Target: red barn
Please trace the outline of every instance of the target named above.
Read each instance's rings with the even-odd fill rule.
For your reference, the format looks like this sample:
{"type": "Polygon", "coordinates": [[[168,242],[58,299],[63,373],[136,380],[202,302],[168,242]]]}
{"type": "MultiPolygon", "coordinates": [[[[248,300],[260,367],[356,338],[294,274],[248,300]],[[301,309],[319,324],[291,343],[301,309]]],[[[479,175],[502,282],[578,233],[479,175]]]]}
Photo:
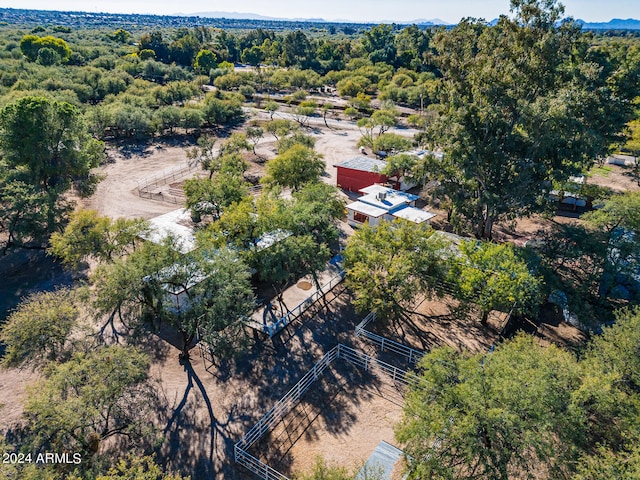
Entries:
{"type": "Polygon", "coordinates": [[[362,156],[358,156],[336,165],[337,173],[337,186],[342,189],[357,192],[364,188],[377,183],[382,184],[388,181],[387,176],[380,173],[386,165],[385,161],[375,159],[362,156]]]}

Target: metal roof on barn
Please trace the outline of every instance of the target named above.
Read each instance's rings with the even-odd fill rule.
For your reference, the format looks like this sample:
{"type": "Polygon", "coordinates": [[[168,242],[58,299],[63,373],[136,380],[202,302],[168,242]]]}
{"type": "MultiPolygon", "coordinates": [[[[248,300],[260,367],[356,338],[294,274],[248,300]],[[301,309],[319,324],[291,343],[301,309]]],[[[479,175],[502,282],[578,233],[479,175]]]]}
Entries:
{"type": "Polygon", "coordinates": [[[381,172],[386,166],[387,162],[373,158],[362,156],[358,156],[347,160],[335,165],[335,167],[339,167],[362,171],[377,173],[381,172]]]}

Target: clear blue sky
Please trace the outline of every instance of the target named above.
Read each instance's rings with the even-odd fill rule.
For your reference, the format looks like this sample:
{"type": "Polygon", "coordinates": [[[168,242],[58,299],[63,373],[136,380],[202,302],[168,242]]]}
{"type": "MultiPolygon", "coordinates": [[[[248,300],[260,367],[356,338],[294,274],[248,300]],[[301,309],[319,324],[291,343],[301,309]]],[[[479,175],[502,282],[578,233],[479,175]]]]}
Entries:
{"type": "MultiPolygon", "coordinates": [[[[219,11],[232,12],[247,12],[276,17],[292,18],[299,17],[307,18],[344,19],[359,21],[376,21],[383,20],[404,21],[422,18],[430,19],[439,18],[453,24],[463,17],[470,16],[490,20],[498,16],[509,12],[509,0],[308,0],[189,0],[182,1],[154,0],[0,0],[0,7],[55,10],[71,10],[96,12],[169,14],[219,11]]],[[[592,22],[599,21],[607,21],[613,18],[633,18],[640,19],[640,0],[564,0],[566,15],[592,22]]]]}

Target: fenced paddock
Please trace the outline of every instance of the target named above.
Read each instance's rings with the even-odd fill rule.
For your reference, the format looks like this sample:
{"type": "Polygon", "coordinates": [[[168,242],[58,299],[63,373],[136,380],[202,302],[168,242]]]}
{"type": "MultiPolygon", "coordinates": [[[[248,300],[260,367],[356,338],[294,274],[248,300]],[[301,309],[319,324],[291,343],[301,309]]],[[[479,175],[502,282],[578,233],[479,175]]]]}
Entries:
{"type": "Polygon", "coordinates": [[[403,356],[410,364],[414,364],[420,361],[424,357],[425,352],[420,350],[414,349],[403,344],[394,341],[380,335],[374,333],[366,328],[366,327],[375,322],[376,318],[375,312],[371,312],[356,326],[355,331],[356,336],[366,340],[379,348],[381,352],[389,352],[403,356]]]}
{"type": "MultiPolygon", "coordinates": [[[[272,338],[293,322],[301,317],[306,311],[320,300],[324,298],[331,292],[344,280],[345,274],[345,270],[333,268],[329,270],[325,271],[325,275],[334,274],[314,292],[302,301],[282,315],[277,317],[274,322],[263,322],[258,320],[264,317],[264,306],[255,311],[251,318],[246,319],[245,324],[251,328],[267,335],[272,338]]],[[[295,285],[284,291],[284,297],[288,300],[290,291],[297,290],[295,285]]]]}
{"type": "Polygon", "coordinates": [[[186,164],[144,179],[138,183],[137,190],[140,197],[169,203],[178,204],[184,202],[184,194],[181,188],[171,188],[171,184],[180,181],[192,172],[200,169],[199,165],[186,164]],[[163,188],[169,184],[170,188],[163,188]]]}
{"type": "Polygon", "coordinates": [[[471,303],[465,305],[453,297],[445,294],[441,297],[424,299],[411,308],[410,312],[400,318],[382,320],[373,314],[367,315],[355,330],[356,335],[374,346],[382,352],[389,352],[400,356],[407,360],[409,365],[417,363],[426,353],[439,346],[449,346],[458,350],[468,350],[474,352],[485,352],[501,339],[505,326],[508,325],[511,312],[491,311],[487,322],[483,324],[481,310],[471,303]]]}
{"type": "MultiPolygon", "coordinates": [[[[250,452],[259,442],[277,440],[278,435],[272,435],[276,427],[283,422],[287,416],[312,415],[304,406],[300,406],[302,397],[319,381],[326,380],[327,371],[337,360],[342,360],[346,366],[355,367],[362,372],[374,373],[386,379],[389,388],[393,388],[397,394],[401,398],[409,384],[420,386],[420,380],[406,371],[383,362],[362,352],[341,344],[338,344],[324,355],[255,425],[235,444],[234,449],[235,461],[260,478],[268,480],[285,480],[287,477],[250,452]]],[[[302,433],[296,432],[289,444],[293,444],[302,433]]],[[[307,427],[314,420],[308,419],[307,427]]],[[[322,399],[324,404],[329,399],[322,399]]]]}

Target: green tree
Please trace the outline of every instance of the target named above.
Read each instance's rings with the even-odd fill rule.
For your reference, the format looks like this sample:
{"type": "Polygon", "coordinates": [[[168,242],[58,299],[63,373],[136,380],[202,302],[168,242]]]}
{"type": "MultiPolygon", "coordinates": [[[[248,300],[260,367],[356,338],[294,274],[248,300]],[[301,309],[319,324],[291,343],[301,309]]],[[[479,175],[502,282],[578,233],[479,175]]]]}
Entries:
{"type": "MultiPolygon", "coordinates": [[[[255,253],[252,259],[258,271],[261,280],[273,284],[278,292],[282,292],[286,286],[307,274],[311,274],[317,287],[320,288],[317,273],[325,269],[330,258],[330,251],[327,246],[317,244],[311,235],[305,235],[297,236],[293,235],[276,242],[272,245],[255,253]]],[[[282,303],[282,294],[279,299],[282,303]]]]}
{"type": "Polygon", "coordinates": [[[259,46],[255,45],[250,48],[246,48],[242,51],[241,58],[243,62],[252,66],[258,66],[264,59],[264,54],[262,50],[259,46]]]}
{"type": "Polygon", "coordinates": [[[301,189],[293,193],[293,205],[287,205],[283,227],[297,235],[312,235],[318,245],[331,245],[338,240],[339,232],[337,228],[337,222],[344,217],[345,202],[337,188],[322,182],[313,182],[304,185],[301,189]]]}
{"type": "Polygon", "coordinates": [[[248,188],[247,184],[240,175],[220,172],[216,174],[211,178],[198,179],[198,178],[186,180],[184,185],[184,189],[187,200],[186,203],[187,208],[191,209],[193,218],[195,212],[196,219],[202,215],[212,215],[214,219],[218,219],[223,210],[227,207],[235,203],[242,201],[248,194],[248,188]]]}
{"type": "Polygon", "coordinates": [[[253,154],[257,155],[255,150],[257,145],[261,138],[263,138],[264,132],[262,128],[258,126],[251,126],[247,128],[246,133],[247,138],[251,141],[253,154]]]}
{"type": "Polygon", "coordinates": [[[375,153],[380,151],[395,154],[411,149],[412,143],[410,139],[394,133],[384,133],[375,138],[371,147],[375,153]]]}
{"type": "Polygon", "coordinates": [[[396,49],[394,39],[393,29],[391,25],[379,24],[364,32],[362,40],[363,46],[369,57],[372,63],[376,63],[381,62],[389,64],[393,64],[396,56],[396,49]]]}
{"type": "Polygon", "coordinates": [[[39,37],[35,35],[25,35],[20,42],[20,48],[24,56],[31,61],[36,61],[41,50],[45,48],[51,50],[56,53],[61,61],[65,62],[70,58],[72,51],[63,39],[51,36],[39,37]]]}
{"type": "Polygon", "coordinates": [[[422,178],[416,178],[416,171],[419,164],[419,159],[416,155],[406,154],[399,154],[391,156],[386,159],[387,164],[382,170],[381,172],[389,177],[395,177],[399,180],[402,178],[409,181],[416,180],[422,181],[422,178]]]}
{"type": "Polygon", "coordinates": [[[321,156],[311,149],[302,145],[297,144],[277,156],[266,164],[266,176],[262,179],[265,184],[292,188],[295,191],[300,189],[304,184],[319,181],[321,176],[325,170],[325,164],[321,156]]]}
{"type": "Polygon", "coordinates": [[[60,62],[61,58],[56,51],[48,47],[44,47],[39,49],[36,61],[39,65],[48,66],[54,65],[60,62]]]}
{"type": "Polygon", "coordinates": [[[300,127],[306,127],[309,123],[309,117],[315,114],[317,106],[317,102],[310,100],[304,100],[294,109],[292,115],[294,120],[299,123],[300,127]]]}
{"type": "Polygon", "coordinates": [[[208,75],[211,70],[217,68],[218,65],[217,56],[215,53],[207,49],[203,49],[198,52],[196,56],[194,64],[194,68],[200,73],[208,75]]]}
{"type": "Polygon", "coordinates": [[[570,354],[554,346],[542,347],[534,338],[522,335],[497,347],[493,353],[483,354],[458,353],[449,348],[439,348],[426,355],[420,363],[421,371],[417,382],[413,383],[406,401],[403,419],[396,431],[397,439],[404,444],[409,464],[409,479],[433,478],[461,479],[465,478],[498,479],[523,478],[544,470],[566,475],[575,459],[574,447],[584,435],[583,416],[580,410],[572,408],[571,395],[580,381],[578,364],[570,354]]]}
{"type": "Polygon", "coordinates": [[[220,356],[227,356],[242,350],[247,340],[242,320],[253,311],[254,299],[249,280],[250,275],[247,267],[233,252],[227,249],[211,251],[195,251],[177,259],[175,263],[151,275],[149,281],[150,289],[156,297],[165,296],[162,315],[175,325],[183,338],[182,357],[188,358],[192,343],[197,336],[209,344],[220,356]],[[185,295],[183,299],[166,300],[167,292],[173,292],[179,296],[185,295]]]}
{"type": "Polygon", "coordinates": [[[281,138],[289,134],[292,130],[292,125],[290,121],[286,119],[278,119],[272,120],[265,124],[265,130],[273,135],[277,142],[281,138]]]}
{"type": "Polygon", "coordinates": [[[79,313],[75,303],[75,297],[73,292],[65,289],[54,292],[43,292],[31,295],[23,300],[16,310],[10,315],[0,331],[0,339],[6,346],[6,352],[2,362],[5,366],[17,366],[27,363],[34,365],[40,365],[52,361],[64,359],[69,352],[67,342],[70,333],[76,325],[79,313]]]}
{"type": "Polygon", "coordinates": [[[368,146],[372,148],[375,140],[387,132],[396,122],[397,111],[393,108],[393,109],[376,110],[370,117],[358,120],[357,124],[361,132],[362,136],[358,143],[358,145],[368,146]]]}
{"type": "Polygon", "coordinates": [[[72,209],[70,204],[60,193],[57,189],[52,191],[45,191],[31,184],[19,174],[11,174],[12,172],[0,172],[0,229],[6,237],[2,239],[4,244],[3,249],[3,256],[14,246],[42,246],[47,240],[50,233],[58,228],[59,224],[63,222],[72,209]]]}
{"type": "Polygon", "coordinates": [[[602,335],[595,337],[590,345],[588,357],[594,360],[605,374],[615,373],[619,387],[630,393],[640,393],[640,358],[636,353],[640,345],[640,307],[631,308],[624,309],[617,312],[615,324],[609,327],[604,327],[602,335]]]}
{"type": "Polygon", "coordinates": [[[111,467],[107,473],[97,475],[96,480],[189,480],[191,477],[183,477],[177,474],[169,473],[165,472],[155,461],[154,456],[141,456],[129,453],[126,458],[119,460],[115,466],[111,467]]]}
{"type": "Polygon", "coordinates": [[[70,220],[63,232],[55,232],[51,235],[49,252],[59,258],[66,264],[76,267],[90,257],[100,262],[110,262],[131,252],[142,242],[141,236],[147,232],[149,228],[147,222],[139,219],[132,220],[121,218],[114,221],[107,217],[101,217],[95,210],[79,210],[70,214],[70,220]]]}
{"type": "Polygon", "coordinates": [[[578,472],[570,478],[573,480],[607,480],[611,479],[624,480],[633,480],[640,477],[640,448],[637,444],[628,450],[616,453],[610,451],[603,447],[598,450],[596,455],[585,457],[578,465],[578,472]]]}
{"type": "Polygon", "coordinates": [[[121,28],[113,32],[110,36],[114,41],[125,44],[129,42],[131,36],[130,32],[127,31],[121,28]]]}
{"type": "Polygon", "coordinates": [[[277,142],[277,150],[279,154],[284,153],[292,147],[296,145],[301,145],[313,150],[315,146],[315,139],[310,135],[305,134],[299,131],[294,131],[293,134],[279,138],[277,142]]]}
{"type": "Polygon", "coordinates": [[[217,139],[212,136],[204,135],[200,136],[197,142],[198,145],[187,151],[187,157],[192,161],[199,163],[202,167],[210,172],[210,180],[217,172],[237,173],[242,174],[246,169],[246,164],[239,154],[243,150],[247,150],[250,148],[245,134],[239,133],[235,133],[217,149],[215,148],[217,139]]]}
{"type": "Polygon", "coordinates": [[[420,293],[437,294],[448,269],[446,258],[451,249],[446,246],[446,241],[429,227],[399,220],[392,223],[382,222],[374,229],[367,225],[357,230],[349,240],[344,253],[347,285],[353,290],[355,297],[353,302],[360,313],[373,311],[382,318],[401,318],[411,311],[411,305],[420,293]]]}
{"type": "MultiPolygon", "coordinates": [[[[584,411],[588,427],[584,453],[581,463],[586,467],[593,467],[598,459],[610,467],[612,458],[620,459],[621,468],[627,460],[633,458],[633,452],[640,438],[640,377],[637,368],[640,361],[635,353],[640,346],[640,310],[636,307],[623,309],[616,312],[614,325],[603,328],[602,334],[594,336],[583,352],[581,364],[583,380],[581,387],[574,393],[573,403],[584,411]]],[[[609,478],[619,478],[614,475],[609,478]]]]}
{"type": "Polygon", "coordinates": [[[203,107],[203,112],[205,119],[210,125],[215,127],[234,123],[240,120],[243,114],[242,109],[242,104],[245,98],[240,95],[232,93],[223,94],[223,92],[218,91],[207,94],[203,107]]]}
{"type": "Polygon", "coordinates": [[[140,37],[138,44],[138,51],[139,53],[145,50],[150,50],[154,52],[156,58],[160,61],[164,62],[168,60],[169,54],[169,50],[168,45],[163,36],[162,32],[156,30],[156,31],[145,33],[140,37]]]}
{"type": "Polygon", "coordinates": [[[92,192],[99,178],[89,172],[104,158],[104,145],[90,137],[76,107],[65,102],[58,102],[42,97],[27,96],[4,107],[0,113],[0,148],[2,155],[0,174],[0,229],[6,236],[4,252],[13,245],[23,245],[28,242],[41,243],[64,222],[70,208],[70,202],[63,196],[73,185],[81,196],[92,192]]]}
{"type": "Polygon", "coordinates": [[[462,256],[451,263],[450,280],[455,287],[458,297],[463,301],[477,305],[482,313],[482,323],[486,323],[491,310],[497,310],[519,314],[527,314],[536,313],[540,301],[541,291],[540,280],[532,274],[526,262],[518,256],[511,244],[497,244],[486,242],[463,241],[459,246],[462,256]]]}
{"type": "Polygon", "coordinates": [[[93,456],[99,449],[102,441],[114,436],[121,436],[139,440],[143,439],[141,429],[148,426],[148,414],[151,410],[149,393],[145,386],[149,362],[147,356],[131,347],[111,346],[97,349],[87,353],[77,353],[67,362],[60,364],[51,364],[44,372],[44,378],[29,388],[24,414],[31,443],[37,449],[78,452],[87,457],[93,456]]]}
{"type": "Polygon", "coordinates": [[[272,101],[268,101],[265,105],[265,111],[269,112],[270,116],[270,120],[273,121],[273,116],[275,112],[279,109],[279,105],[277,102],[270,100],[272,101]]]}
{"type": "Polygon", "coordinates": [[[96,166],[103,157],[103,143],[94,140],[87,134],[86,127],[82,122],[79,110],[69,103],[55,101],[42,97],[27,96],[4,107],[0,113],[0,145],[6,165],[10,168],[26,168],[33,184],[45,189],[66,187],[77,178],[87,177],[91,168],[96,166]]]}
{"type": "Polygon", "coordinates": [[[638,71],[604,68],[602,61],[588,46],[577,25],[573,21],[559,22],[564,10],[555,0],[511,0],[513,19],[503,15],[493,27],[479,21],[466,19],[449,31],[440,33],[435,40],[437,51],[436,63],[443,76],[440,101],[445,107],[445,113],[430,129],[433,143],[447,152],[443,163],[449,164],[432,173],[446,186],[457,213],[468,219],[477,238],[490,238],[495,221],[522,216],[540,209],[553,180],[563,181],[587,167],[616,141],[631,112],[631,99],[638,95],[638,83],[627,83],[638,71]]]}
{"type": "MultiPolygon", "coordinates": [[[[632,279],[640,267],[640,238],[636,232],[640,232],[640,192],[628,192],[615,195],[605,201],[602,208],[586,213],[583,217],[588,224],[596,228],[597,232],[592,240],[604,242],[600,251],[604,253],[598,263],[602,272],[600,291],[601,295],[606,297],[616,288],[622,277],[626,277],[627,283],[633,283],[632,279]]],[[[636,292],[636,297],[640,296],[640,292],[636,292]]]]}
{"type": "Polygon", "coordinates": [[[635,164],[633,170],[634,177],[640,187],[640,119],[635,119],[628,123],[626,134],[627,138],[623,148],[635,156],[635,164]]]}

